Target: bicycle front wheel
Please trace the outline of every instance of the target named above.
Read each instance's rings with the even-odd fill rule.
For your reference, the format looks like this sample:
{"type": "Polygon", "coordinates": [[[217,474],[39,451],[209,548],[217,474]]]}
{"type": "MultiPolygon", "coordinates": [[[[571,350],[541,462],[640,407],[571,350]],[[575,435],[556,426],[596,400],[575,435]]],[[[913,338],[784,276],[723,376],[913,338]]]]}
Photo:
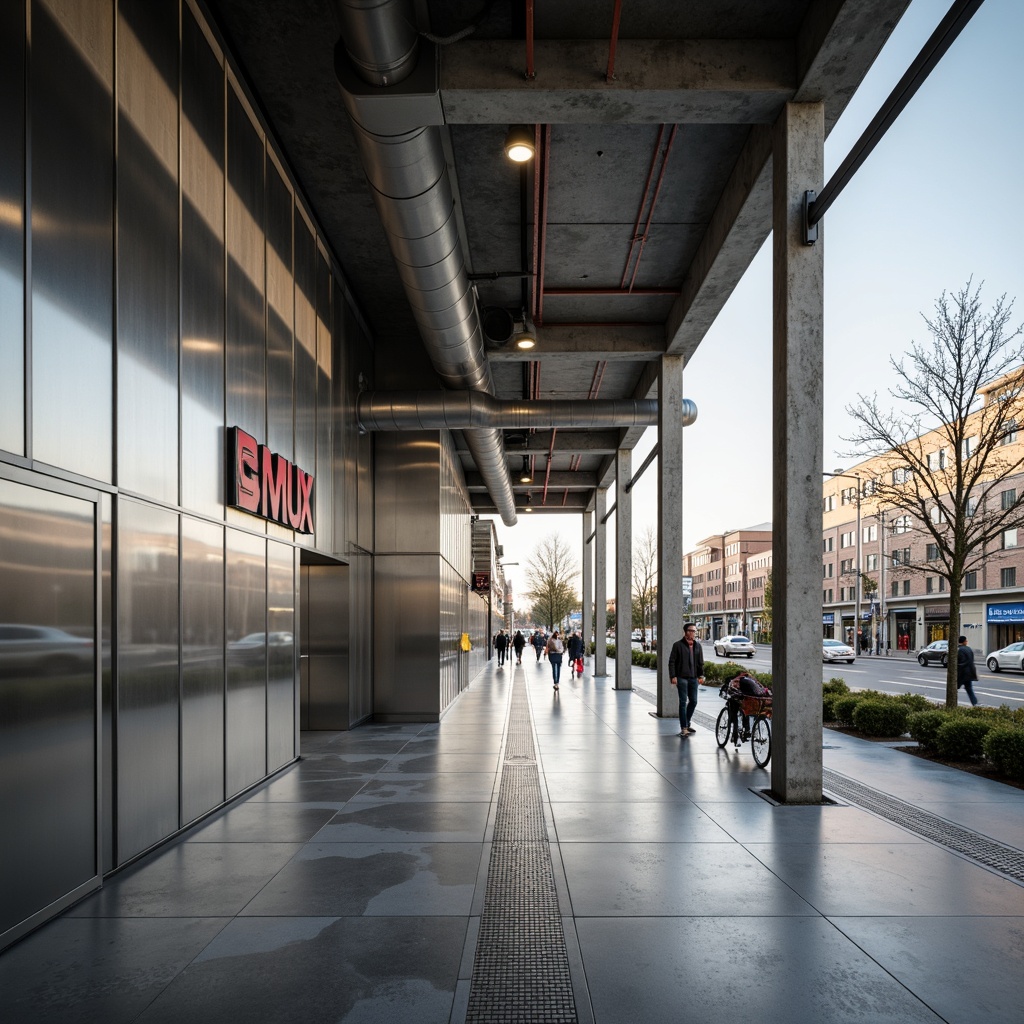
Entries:
{"type": "Polygon", "coordinates": [[[729,737],[730,726],[727,708],[723,708],[720,713],[717,720],[715,733],[717,742],[719,747],[725,747],[728,741],[729,737]]]}
{"type": "Polygon", "coordinates": [[[760,767],[765,767],[771,759],[771,731],[769,719],[759,715],[754,722],[751,737],[751,744],[753,756],[756,764],[760,767]]]}

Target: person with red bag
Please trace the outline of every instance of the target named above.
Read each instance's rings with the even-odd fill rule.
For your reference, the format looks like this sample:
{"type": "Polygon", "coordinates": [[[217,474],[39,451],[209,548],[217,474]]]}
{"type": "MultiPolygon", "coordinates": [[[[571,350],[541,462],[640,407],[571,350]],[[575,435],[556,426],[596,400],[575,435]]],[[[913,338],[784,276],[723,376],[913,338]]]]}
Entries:
{"type": "Polygon", "coordinates": [[[575,631],[569,638],[567,645],[571,671],[571,677],[575,678],[577,675],[582,677],[584,669],[583,657],[585,648],[584,642],[578,631],[575,631]]]}

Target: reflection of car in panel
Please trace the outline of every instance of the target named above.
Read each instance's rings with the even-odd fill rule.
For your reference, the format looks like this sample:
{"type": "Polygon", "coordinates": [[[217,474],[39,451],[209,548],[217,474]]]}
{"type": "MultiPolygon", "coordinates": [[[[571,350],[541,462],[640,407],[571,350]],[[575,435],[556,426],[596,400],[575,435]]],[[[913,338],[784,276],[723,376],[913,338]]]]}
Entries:
{"type": "Polygon", "coordinates": [[[92,670],[94,663],[94,645],[92,640],[75,636],[55,627],[21,624],[0,624],[0,667],[6,675],[58,675],[92,670]]]}
{"type": "Polygon", "coordinates": [[[920,651],[917,659],[920,665],[924,666],[938,661],[945,668],[947,664],[947,650],[948,644],[947,640],[937,640],[927,646],[920,651]]]}
{"type": "Polygon", "coordinates": [[[1017,669],[1024,670],[1024,642],[1016,642],[990,654],[986,663],[989,669],[994,672],[1004,669],[1017,669]]]}
{"type": "Polygon", "coordinates": [[[851,647],[835,639],[822,639],[822,658],[823,662],[846,661],[851,664],[855,661],[855,652],[851,647]]]}
{"type": "Polygon", "coordinates": [[[722,657],[741,654],[753,659],[755,652],[755,645],[749,638],[743,635],[729,635],[714,641],[714,650],[716,655],[722,657]]]}
{"type": "Polygon", "coordinates": [[[269,646],[275,648],[292,646],[294,642],[294,637],[292,633],[287,631],[273,631],[268,634],[264,632],[256,632],[248,634],[237,640],[231,641],[226,645],[229,652],[235,652],[242,657],[261,657],[268,643],[269,635],[269,646]]]}

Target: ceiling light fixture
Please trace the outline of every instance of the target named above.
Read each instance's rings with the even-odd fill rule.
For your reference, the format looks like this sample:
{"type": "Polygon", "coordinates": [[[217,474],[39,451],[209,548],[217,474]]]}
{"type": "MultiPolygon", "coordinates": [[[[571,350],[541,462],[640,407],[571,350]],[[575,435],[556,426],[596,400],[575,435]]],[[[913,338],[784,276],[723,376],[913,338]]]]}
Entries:
{"type": "Polygon", "coordinates": [[[525,454],[522,459],[522,469],[519,481],[524,484],[528,484],[533,482],[533,478],[529,466],[529,458],[525,454]]]}
{"type": "Polygon", "coordinates": [[[532,513],[533,510],[532,505],[532,498],[530,493],[528,492],[526,496],[526,502],[524,508],[524,512],[528,513],[532,513]]]}
{"type": "Polygon", "coordinates": [[[507,157],[515,163],[525,163],[535,156],[534,133],[533,129],[523,124],[511,125],[505,138],[504,149],[507,157]]]}
{"type": "Polygon", "coordinates": [[[521,350],[529,350],[534,348],[537,343],[536,330],[532,322],[528,319],[524,313],[520,328],[516,332],[514,338],[515,347],[521,350]]]}

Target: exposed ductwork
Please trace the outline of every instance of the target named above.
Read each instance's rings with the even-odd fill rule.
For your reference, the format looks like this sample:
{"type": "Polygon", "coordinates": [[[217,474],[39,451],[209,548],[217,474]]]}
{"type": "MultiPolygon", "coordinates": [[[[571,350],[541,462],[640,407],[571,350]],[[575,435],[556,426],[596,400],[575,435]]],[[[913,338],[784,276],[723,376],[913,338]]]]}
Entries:
{"type": "MultiPolygon", "coordinates": [[[[482,429],[512,429],[516,430],[562,428],[591,429],[656,425],[658,418],[658,403],[657,399],[631,400],[528,401],[498,399],[486,393],[469,391],[451,392],[432,391],[404,393],[367,392],[360,395],[357,404],[357,417],[362,429],[369,431],[391,431],[446,428],[474,431],[482,429]]],[[[683,399],[682,426],[688,426],[696,420],[697,408],[691,400],[683,399]]]]}
{"type": "MultiPolygon", "coordinates": [[[[376,204],[407,295],[430,358],[446,388],[494,392],[475,299],[464,263],[455,214],[455,208],[438,126],[416,121],[423,103],[413,100],[409,114],[385,119],[387,130],[374,119],[372,130],[363,111],[379,106],[379,98],[372,95],[365,102],[346,86],[347,70],[340,46],[362,80],[374,86],[392,86],[409,78],[416,69],[419,46],[411,4],[404,0],[339,0],[337,7],[342,25],[342,43],[336,51],[336,62],[344,96],[376,204]]],[[[515,503],[500,432],[492,426],[467,433],[466,442],[505,525],[516,523],[515,503]]],[[[396,94],[395,104],[409,101],[396,94]]]]}

